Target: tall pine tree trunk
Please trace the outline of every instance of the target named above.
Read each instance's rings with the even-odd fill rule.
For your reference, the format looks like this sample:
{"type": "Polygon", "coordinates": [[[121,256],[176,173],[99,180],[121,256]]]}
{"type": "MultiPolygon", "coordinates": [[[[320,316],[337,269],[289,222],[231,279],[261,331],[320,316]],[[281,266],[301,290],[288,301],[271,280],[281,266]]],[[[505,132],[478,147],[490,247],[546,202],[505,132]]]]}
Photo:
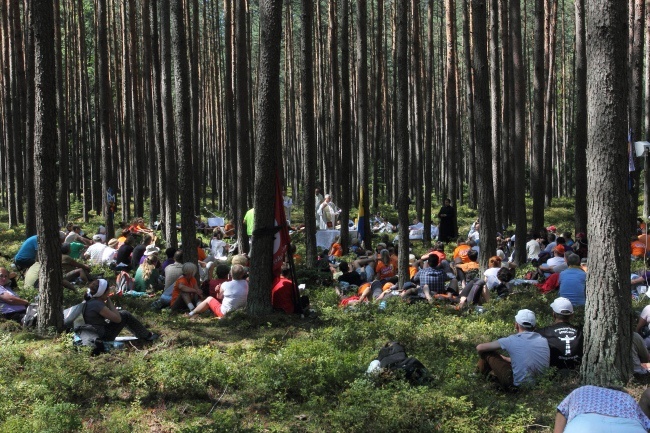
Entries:
{"type": "Polygon", "coordinates": [[[532,219],[532,228],[537,233],[544,225],[544,200],[545,196],[544,171],[544,143],[543,139],[544,125],[544,95],[543,91],[544,79],[544,0],[535,0],[535,10],[534,33],[535,42],[534,47],[534,66],[532,120],[532,140],[531,145],[532,149],[531,172],[531,194],[533,202],[532,219]]]}
{"type": "Polygon", "coordinates": [[[588,146],[587,176],[588,180],[588,233],[591,240],[589,254],[589,271],[587,278],[585,317],[591,318],[585,322],[584,356],[581,369],[582,383],[602,386],[625,385],[632,374],[630,351],[632,338],[630,321],[631,305],[629,277],[630,259],[628,238],[630,217],[626,187],[628,172],[626,147],[611,145],[620,142],[626,133],[627,93],[627,81],[621,78],[627,75],[627,20],[625,3],[618,0],[589,0],[586,10],[586,27],[591,30],[587,50],[588,146]]]}
{"type": "Polygon", "coordinates": [[[315,214],[315,198],[314,193],[316,181],[316,173],[314,168],[317,163],[316,152],[316,143],[314,127],[314,93],[312,44],[313,28],[313,0],[301,0],[302,11],[301,18],[302,28],[301,49],[302,53],[300,98],[301,108],[302,133],[303,173],[305,186],[303,191],[305,235],[306,241],[306,263],[308,267],[314,267],[317,254],[315,214]]]}
{"type": "Polygon", "coordinates": [[[32,9],[35,56],[35,149],[34,156],[36,179],[36,218],[38,241],[38,254],[41,265],[39,276],[38,330],[42,332],[53,329],[58,332],[63,329],[62,300],[63,301],[60,245],[57,216],[52,210],[56,208],[56,182],[57,178],[56,153],[56,118],[55,77],[51,72],[55,67],[54,31],[53,26],[54,20],[51,0],[33,0],[32,9]]]}
{"type": "Polygon", "coordinates": [[[272,311],[270,291],[273,279],[273,268],[272,263],[274,236],[270,233],[274,224],[275,183],[270,180],[275,178],[278,163],[276,146],[281,143],[280,94],[280,63],[282,24],[282,2],[271,0],[260,0],[260,60],[257,114],[258,118],[256,139],[254,201],[256,230],[262,229],[262,234],[253,238],[254,245],[250,271],[250,285],[247,306],[248,312],[254,315],[268,314],[272,311]]]}
{"type": "Polygon", "coordinates": [[[396,9],[396,65],[396,112],[395,125],[397,141],[396,145],[398,166],[397,175],[398,188],[397,193],[398,222],[399,226],[399,262],[398,272],[400,288],[409,280],[408,265],[409,238],[408,233],[409,220],[408,216],[409,200],[409,148],[408,125],[408,15],[408,0],[397,0],[396,9]]]}
{"type": "MultiPolygon", "coordinates": [[[[486,45],[487,31],[487,12],[485,0],[472,0],[471,16],[472,22],[472,34],[473,62],[475,74],[474,91],[475,113],[475,128],[477,137],[491,137],[489,82],[488,57],[486,45]]],[[[487,268],[489,258],[496,249],[496,239],[493,186],[492,181],[490,157],[490,145],[485,141],[477,145],[477,199],[480,222],[479,236],[480,248],[480,262],[482,270],[487,268]]]]}
{"type": "Polygon", "coordinates": [[[587,138],[587,80],[586,47],[585,8],[585,0],[575,0],[575,117],[574,144],[575,190],[575,227],[576,233],[585,233],[587,228],[587,162],[586,158],[587,138]]]}
{"type": "Polygon", "coordinates": [[[197,263],[198,257],[196,241],[196,231],[193,202],[193,195],[187,192],[192,186],[192,178],[193,174],[190,107],[191,99],[189,77],[189,66],[187,54],[187,40],[184,19],[184,0],[170,0],[170,24],[172,63],[174,80],[174,113],[176,132],[175,139],[179,145],[178,156],[179,190],[183,192],[181,196],[181,231],[184,262],[197,263]]]}

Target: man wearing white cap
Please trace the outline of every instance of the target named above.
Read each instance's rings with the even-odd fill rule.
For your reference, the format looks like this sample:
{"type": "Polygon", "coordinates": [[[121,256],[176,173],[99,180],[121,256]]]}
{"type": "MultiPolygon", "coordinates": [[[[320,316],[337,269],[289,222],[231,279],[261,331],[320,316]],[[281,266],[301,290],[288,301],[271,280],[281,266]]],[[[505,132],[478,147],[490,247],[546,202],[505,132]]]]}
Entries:
{"type": "Polygon", "coordinates": [[[539,329],[538,333],[544,337],[548,343],[550,351],[550,365],[559,369],[576,369],[580,364],[583,352],[583,335],[581,330],[570,324],[570,320],[574,312],[572,303],[568,298],[560,297],[553,301],[550,305],[553,311],[554,323],[544,328],[539,329]]]}
{"type": "Polygon", "coordinates": [[[485,375],[492,372],[502,387],[506,389],[519,386],[526,383],[534,382],[534,376],[549,366],[550,353],[548,343],[541,335],[533,331],[536,324],[536,318],[534,313],[527,309],[520,310],[515,317],[515,329],[518,333],[487,343],[479,344],[476,348],[480,356],[478,364],[478,371],[485,375]],[[496,351],[500,349],[507,351],[511,357],[504,357],[496,351]]]}

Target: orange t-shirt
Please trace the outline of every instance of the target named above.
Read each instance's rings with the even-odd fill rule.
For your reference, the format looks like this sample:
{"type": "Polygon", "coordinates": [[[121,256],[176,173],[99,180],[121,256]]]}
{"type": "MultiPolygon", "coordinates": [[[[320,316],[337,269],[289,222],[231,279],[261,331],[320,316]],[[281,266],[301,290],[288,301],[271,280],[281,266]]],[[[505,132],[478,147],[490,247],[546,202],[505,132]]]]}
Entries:
{"type": "Polygon", "coordinates": [[[431,251],[431,254],[435,254],[439,259],[439,263],[446,259],[446,255],[444,252],[438,251],[431,251]]]}
{"type": "Polygon", "coordinates": [[[466,263],[459,264],[456,266],[465,272],[467,272],[471,270],[478,270],[479,268],[479,263],[470,261],[466,263]]]}
{"type": "Polygon", "coordinates": [[[386,265],[381,261],[379,261],[376,266],[375,271],[378,275],[379,275],[380,279],[390,278],[394,276],[395,276],[395,269],[392,264],[386,265]]]}
{"type": "Polygon", "coordinates": [[[411,280],[417,273],[419,269],[414,266],[409,266],[409,276],[411,280]]]}
{"type": "Polygon", "coordinates": [[[461,258],[463,263],[467,263],[470,262],[469,258],[467,255],[469,251],[472,248],[468,245],[460,245],[454,250],[453,257],[455,259],[459,257],[461,258]]]}
{"type": "Polygon", "coordinates": [[[333,243],[331,247],[330,254],[331,255],[338,257],[341,257],[343,254],[342,250],[342,246],[338,243],[333,243]]]}
{"type": "Polygon", "coordinates": [[[390,258],[391,265],[392,265],[394,269],[398,269],[399,266],[398,261],[398,256],[396,255],[391,255],[390,258]]]}
{"type": "Polygon", "coordinates": [[[645,243],[640,241],[641,240],[636,240],[631,242],[631,254],[632,256],[641,257],[644,255],[645,251],[645,243]]]}
{"type": "Polygon", "coordinates": [[[200,261],[202,261],[206,259],[207,255],[205,251],[200,247],[197,247],[198,259],[200,261]]]}
{"type": "Polygon", "coordinates": [[[172,294],[171,305],[175,305],[174,304],[181,293],[180,284],[190,287],[197,285],[197,280],[192,276],[188,282],[187,278],[184,276],[180,276],[174,284],[174,288],[172,294]]]}

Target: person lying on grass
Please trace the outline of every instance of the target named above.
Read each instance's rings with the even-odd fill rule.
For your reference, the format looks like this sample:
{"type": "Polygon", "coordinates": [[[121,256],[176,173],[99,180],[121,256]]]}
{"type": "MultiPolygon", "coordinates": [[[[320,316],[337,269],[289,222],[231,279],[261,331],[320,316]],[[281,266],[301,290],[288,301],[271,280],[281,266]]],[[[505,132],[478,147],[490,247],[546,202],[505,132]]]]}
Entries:
{"type": "Polygon", "coordinates": [[[233,265],[231,269],[231,274],[232,280],[222,283],[216,289],[216,296],[210,296],[197,305],[187,316],[191,317],[210,309],[214,315],[220,318],[232,311],[242,308],[246,306],[248,291],[247,273],[244,267],[240,265],[233,265]]]}

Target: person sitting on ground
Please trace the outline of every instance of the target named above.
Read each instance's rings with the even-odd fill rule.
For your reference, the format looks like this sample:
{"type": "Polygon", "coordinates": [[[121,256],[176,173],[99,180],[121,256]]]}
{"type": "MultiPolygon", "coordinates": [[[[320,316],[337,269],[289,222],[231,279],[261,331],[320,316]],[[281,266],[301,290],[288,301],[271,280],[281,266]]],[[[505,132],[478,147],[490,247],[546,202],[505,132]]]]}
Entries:
{"type": "Polygon", "coordinates": [[[210,272],[211,273],[209,282],[208,287],[208,296],[216,297],[217,293],[217,287],[228,280],[230,272],[230,267],[225,264],[220,264],[214,267],[211,267],[210,272]],[[212,273],[216,273],[216,278],[212,278],[212,273]]]}
{"type": "Polygon", "coordinates": [[[90,267],[82,263],[78,262],[69,256],[70,246],[67,242],[60,246],[62,255],[61,260],[61,265],[64,279],[74,282],[75,280],[80,279],[83,284],[87,283],[89,281],[90,271],[91,271],[90,267]]]}
{"type": "Polygon", "coordinates": [[[380,260],[376,264],[375,269],[376,279],[388,279],[394,277],[396,274],[396,270],[391,261],[390,254],[387,249],[383,249],[380,254],[381,254],[380,260]]]}
{"type": "Polygon", "coordinates": [[[646,247],[645,243],[639,240],[638,236],[632,234],[630,243],[631,259],[634,260],[640,260],[644,258],[646,254],[646,247]]]}
{"type": "Polygon", "coordinates": [[[566,259],[566,263],[568,268],[560,273],[558,281],[559,285],[559,296],[569,299],[573,306],[584,306],[586,301],[586,273],[580,266],[580,259],[577,254],[569,253],[566,259]]]}
{"type": "Polygon", "coordinates": [[[209,309],[219,318],[223,317],[230,312],[242,308],[246,306],[248,291],[247,273],[243,266],[239,265],[233,265],[231,269],[231,274],[232,280],[223,283],[217,287],[216,297],[209,296],[188,313],[190,317],[203,312],[209,309]]]}
{"type": "Polygon", "coordinates": [[[343,256],[343,252],[341,243],[340,242],[340,236],[336,236],[333,242],[330,247],[329,254],[329,259],[334,262],[338,258],[343,256]]]}
{"type": "Polygon", "coordinates": [[[553,273],[559,273],[563,271],[567,268],[565,257],[565,249],[563,245],[559,245],[554,248],[553,253],[554,255],[546,261],[546,263],[540,265],[539,270],[544,273],[546,277],[550,276],[553,273]]]}
{"type": "Polygon", "coordinates": [[[210,249],[212,257],[216,260],[221,261],[226,261],[228,256],[229,248],[228,244],[223,241],[223,234],[218,227],[213,230],[213,236],[210,242],[210,249]]]}
{"type": "Polygon", "coordinates": [[[174,252],[173,263],[169,264],[165,269],[165,280],[164,285],[166,289],[173,285],[179,277],[183,275],[182,266],[183,268],[183,252],[180,248],[174,252]]]}
{"type": "Polygon", "coordinates": [[[352,286],[360,287],[364,282],[358,272],[350,270],[348,262],[342,260],[339,264],[339,269],[342,273],[342,275],[338,277],[338,281],[346,283],[352,286]]]}
{"type": "Polygon", "coordinates": [[[549,233],[547,236],[548,243],[547,244],[543,251],[549,254],[550,255],[552,255],[553,251],[554,248],[559,244],[557,241],[557,236],[553,233],[549,233]]]}
{"type": "Polygon", "coordinates": [[[467,236],[468,240],[474,241],[476,243],[480,242],[479,241],[479,233],[480,223],[478,219],[474,222],[473,222],[471,226],[467,236]]]}
{"type": "Polygon", "coordinates": [[[97,230],[96,234],[94,236],[99,235],[100,238],[102,243],[106,243],[107,239],[106,234],[106,227],[102,225],[100,225],[97,230]]]}
{"type": "Polygon", "coordinates": [[[24,241],[16,254],[14,258],[14,262],[16,266],[22,269],[26,269],[33,265],[36,260],[36,257],[38,249],[38,239],[37,235],[33,235],[24,241]]]}
{"type": "Polygon", "coordinates": [[[124,228],[124,229],[120,231],[120,235],[118,238],[118,245],[117,249],[119,249],[125,243],[127,239],[130,235],[130,230],[129,232],[128,228],[124,228]]]}
{"type": "Polygon", "coordinates": [[[96,234],[93,238],[94,243],[87,248],[83,255],[84,259],[88,260],[92,263],[98,265],[103,263],[103,253],[107,246],[103,242],[100,236],[96,234]]]}
{"type": "Polygon", "coordinates": [[[202,291],[198,285],[195,275],[197,274],[197,266],[191,262],[187,262],[183,264],[182,271],[182,275],[176,280],[172,294],[171,306],[172,310],[176,311],[187,308],[191,311],[194,310],[196,304],[203,299],[203,295],[202,291]]]}
{"type": "Polygon", "coordinates": [[[147,248],[152,242],[152,237],[147,234],[143,238],[142,243],[134,247],[131,254],[131,259],[130,263],[131,269],[136,269],[139,267],[142,258],[147,248]]]}
{"type": "Polygon", "coordinates": [[[498,272],[502,266],[502,259],[498,256],[493,256],[489,258],[488,264],[489,268],[485,270],[484,275],[484,279],[487,285],[487,288],[491,290],[496,287],[499,283],[497,276],[498,272]]]}
{"type": "Polygon", "coordinates": [[[92,245],[92,240],[91,240],[81,235],[81,227],[77,225],[74,225],[72,231],[68,233],[63,243],[68,243],[77,242],[81,243],[86,246],[92,245]]]}
{"type": "Polygon", "coordinates": [[[351,263],[351,269],[355,270],[361,277],[364,282],[370,282],[374,280],[374,271],[376,263],[376,259],[371,250],[366,251],[367,255],[360,255],[356,260],[351,263]]]}
{"type": "Polygon", "coordinates": [[[645,393],[638,405],[632,396],[622,390],[587,385],[578,388],[571,392],[558,406],[555,421],[554,433],[578,433],[582,432],[599,433],[605,432],[612,433],[642,433],[650,430],[650,420],[642,410],[649,400],[644,401],[645,393]]]}
{"type": "Polygon", "coordinates": [[[571,301],[566,298],[560,297],[554,300],[550,305],[553,312],[553,323],[546,327],[539,329],[537,332],[547,340],[550,351],[550,366],[560,369],[574,369],[578,368],[582,360],[583,348],[583,337],[582,330],[571,325],[570,321],[573,316],[574,309],[571,301]]]}
{"type": "Polygon", "coordinates": [[[291,269],[286,263],[282,265],[281,274],[274,280],[271,292],[271,302],[275,311],[282,311],[288,314],[293,314],[295,310],[294,297],[294,283],[291,279],[291,269]]]}
{"type": "MultiPolygon", "coordinates": [[[[425,297],[430,303],[436,295],[449,296],[448,293],[457,294],[458,287],[458,283],[456,279],[450,279],[448,275],[439,267],[438,256],[434,254],[429,254],[422,262],[422,269],[420,269],[413,279],[413,282],[419,285],[418,293],[421,289],[425,297]],[[449,287],[445,287],[445,281],[450,281],[449,287]]],[[[403,296],[408,296],[414,293],[408,293],[403,296]]]]}
{"type": "Polygon", "coordinates": [[[131,270],[131,255],[133,252],[135,244],[135,238],[129,234],[122,246],[118,248],[117,253],[115,256],[115,260],[119,268],[123,270],[127,271],[131,270]]]}
{"type": "MultiPolygon", "coordinates": [[[[485,303],[489,302],[490,298],[490,292],[485,281],[478,278],[475,278],[468,281],[463,289],[460,293],[458,299],[458,303],[455,308],[458,310],[462,310],[467,305],[474,305],[481,306],[485,303]]],[[[454,300],[452,297],[452,303],[454,300]]]]}
{"type": "Polygon", "coordinates": [[[160,275],[157,269],[158,261],[158,254],[152,250],[145,252],[145,260],[138,268],[135,275],[135,283],[134,290],[138,292],[157,292],[165,289],[160,281],[160,275]]]}
{"type": "Polygon", "coordinates": [[[12,320],[20,323],[26,312],[27,306],[29,306],[30,302],[17,296],[11,288],[10,279],[10,274],[6,268],[0,268],[0,313],[5,320],[12,320]]]}
{"type": "Polygon", "coordinates": [[[535,236],[533,232],[529,232],[527,235],[526,252],[528,261],[535,259],[536,260],[541,252],[540,245],[535,236]]]}
{"type": "Polygon", "coordinates": [[[113,341],[125,327],[135,335],[139,339],[146,341],[155,341],[160,335],[151,332],[136,318],[128,311],[123,309],[117,310],[110,297],[111,292],[113,288],[108,288],[108,282],[104,279],[97,279],[90,283],[85,297],[86,301],[86,305],[83,314],[83,318],[86,325],[92,326],[97,333],[99,338],[104,341],[113,341]]]}
{"type": "Polygon", "coordinates": [[[165,251],[166,260],[162,262],[161,269],[161,270],[162,275],[165,275],[165,271],[168,266],[174,263],[175,263],[174,258],[175,252],[176,254],[177,249],[173,247],[169,247],[165,251]]]}
{"type": "Polygon", "coordinates": [[[107,247],[103,251],[101,260],[103,264],[109,264],[115,261],[117,256],[118,240],[115,238],[113,238],[108,241],[107,247]]]}
{"type": "Polygon", "coordinates": [[[577,233],[575,242],[572,247],[575,253],[579,255],[582,260],[588,257],[588,243],[587,236],[583,233],[577,233]]]}
{"type": "Polygon", "coordinates": [[[478,364],[479,373],[486,375],[492,372],[501,386],[505,389],[509,389],[529,383],[534,383],[535,377],[549,366],[550,352],[547,341],[539,334],[534,331],[536,320],[535,314],[527,309],[522,309],[516,314],[514,323],[516,334],[490,342],[477,345],[476,349],[480,357],[478,364]],[[507,351],[511,357],[505,357],[496,352],[500,349],[507,351]]]}
{"type": "Polygon", "coordinates": [[[467,254],[469,261],[465,263],[452,264],[452,270],[455,270],[456,276],[462,287],[464,288],[466,282],[477,277],[480,274],[478,274],[480,266],[478,262],[478,253],[474,250],[470,250],[467,254]]]}
{"type": "Polygon", "coordinates": [[[471,260],[467,257],[468,252],[471,248],[468,243],[466,239],[459,237],[457,241],[457,245],[458,245],[455,249],[453,253],[453,259],[454,263],[467,263],[471,260]]]}
{"type": "Polygon", "coordinates": [[[225,238],[232,238],[235,234],[235,228],[234,223],[232,219],[230,219],[225,225],[223,229],[223,233],[225,238]]]}
{"type": "Polygon", "coordinates": [[[153,236],[154,232],[154,231],[146,226],[143,218],[139,217],[134,220],[132,224],[129,228],[129,231],[133,234],[142,234],[146,235],[153,236]]]}
{"type": "Polygon", "coordinates": [[[644,340],[644,343],[647,348],[650,348],[650,329],[649,325],[650,321],[650,305],[646,305],[643,309],[638,320],[636,328],[636,332],[642,336],[644,340]]]}

